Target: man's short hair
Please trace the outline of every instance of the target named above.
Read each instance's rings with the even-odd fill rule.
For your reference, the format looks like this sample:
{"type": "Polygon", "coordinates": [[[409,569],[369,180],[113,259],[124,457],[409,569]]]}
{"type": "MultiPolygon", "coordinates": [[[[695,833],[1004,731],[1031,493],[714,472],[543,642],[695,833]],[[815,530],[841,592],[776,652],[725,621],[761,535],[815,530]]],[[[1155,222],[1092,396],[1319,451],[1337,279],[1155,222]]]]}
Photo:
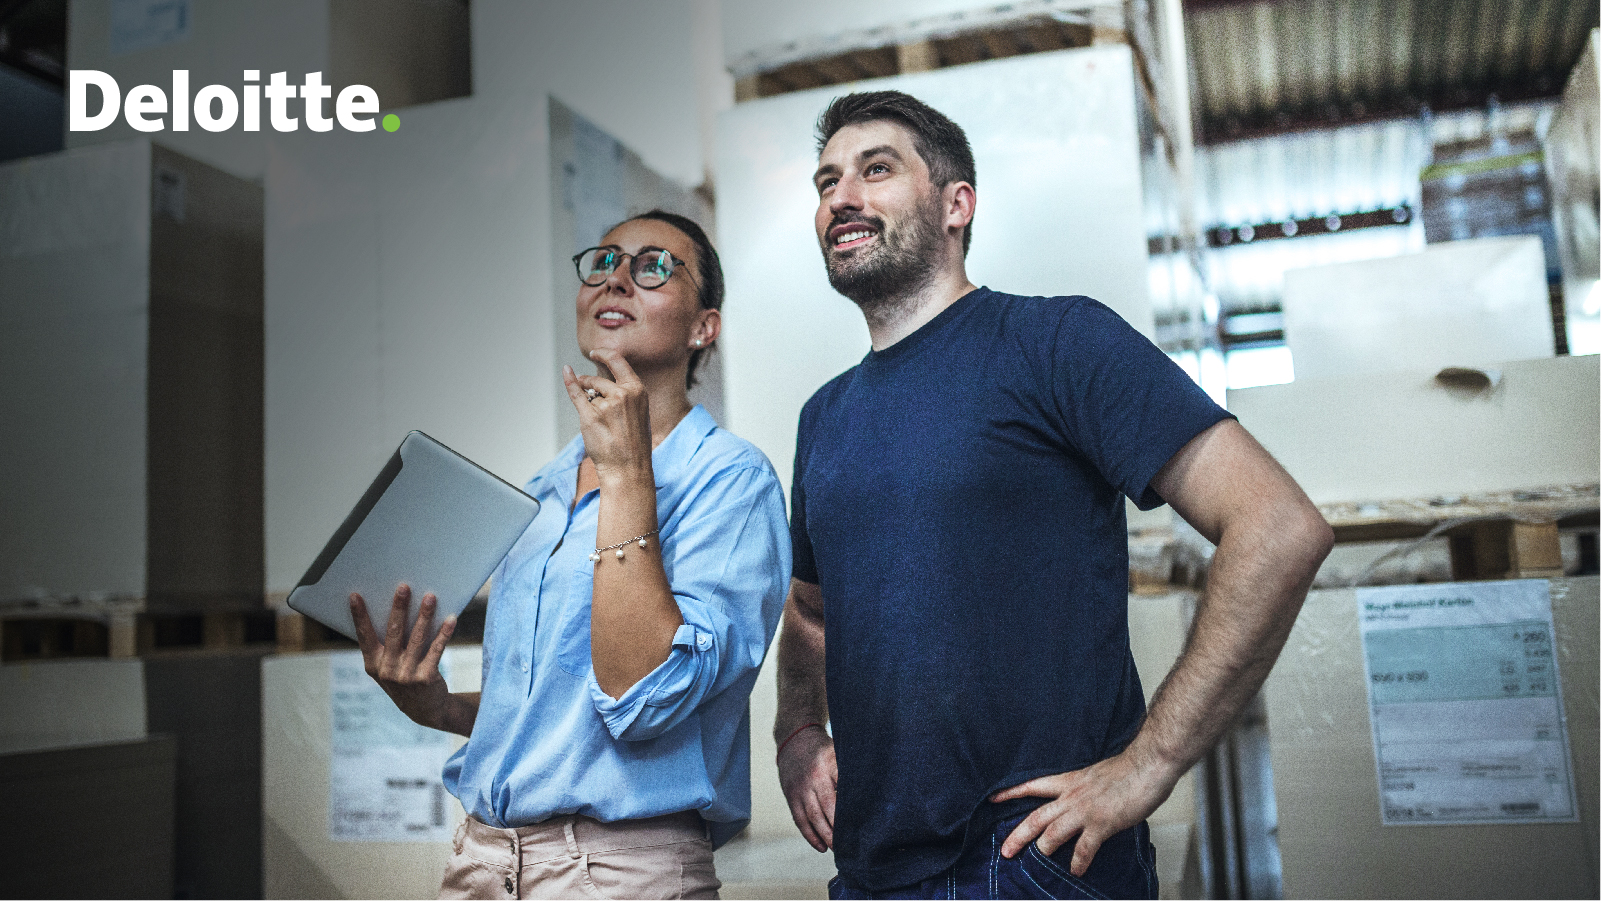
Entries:
{"type": "MultiPolygon", "coordinates": [[[[819,155],[833,136],[844,127],[880,120],[891,120],[907,128],[912,134],[914,147],[929,169],[931,182],[938,190],[955,181],[964,181],[976,187],[976,175],[973,155],[964,130],[946,116],[910,95],[897,91],[875,91],[849,94],[834,99],[819,117],[816,127],[817,147],[819,155]]],[[[971,221],[962,235],[964,257],[971,242],[971,221]]]]}

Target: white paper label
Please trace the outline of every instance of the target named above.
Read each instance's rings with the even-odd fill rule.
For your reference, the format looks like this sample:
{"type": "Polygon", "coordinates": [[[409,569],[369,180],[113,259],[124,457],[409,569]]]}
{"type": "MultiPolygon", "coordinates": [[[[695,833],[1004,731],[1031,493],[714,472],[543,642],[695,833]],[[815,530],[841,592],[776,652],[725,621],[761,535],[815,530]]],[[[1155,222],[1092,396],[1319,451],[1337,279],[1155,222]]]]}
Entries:
{"type": "Polygon", "coordinates": [[[1559,683],[1548,584],[1544,579],[1366,588],[1356,592],[1384,825],[1576,821],[1577,812],[1559,683]]]}
{"type": "Polygon", "coordinates": [[[442,842],[451,839],[451,819],[447,805],[453,803],[442,784],[441,769],[453,750],[449,735],[417,725],[400,712],[379,686],[366,674],[359,651],[330,657],[331,741],[328,829],[331,841],[442,842]]]}

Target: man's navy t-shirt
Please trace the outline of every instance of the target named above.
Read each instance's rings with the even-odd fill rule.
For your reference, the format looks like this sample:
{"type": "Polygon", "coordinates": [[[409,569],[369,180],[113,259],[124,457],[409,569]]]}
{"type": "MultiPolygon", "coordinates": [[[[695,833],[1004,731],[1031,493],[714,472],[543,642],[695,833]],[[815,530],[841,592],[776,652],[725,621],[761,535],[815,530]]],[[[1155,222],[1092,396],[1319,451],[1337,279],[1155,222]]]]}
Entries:
{"type": "Polygon", "coordinates": [[[830,381],[808,401],[801,416],[792,492],[794,577],[819,585],[824,603],[828,702],[840,774],[834,829],[835,865],[849,880],[869,889],[893,888],[935,875],[955,862],[966,840],[985,841],[998,821],[1042,803],[1035,798],[998,806],[985,800],[993,792],[1038,776],[1077,769],[1117,753],[1134,736],[1144,712],[1143,694],[1128,644],[1125,495],[1145,509],[1162,504],[1149,480],[1190,439],[1227,416],[1166,356],[1107,307],[1086,297],[1017,297],[980,288],[966,295],[911,335],[830,381]]]}

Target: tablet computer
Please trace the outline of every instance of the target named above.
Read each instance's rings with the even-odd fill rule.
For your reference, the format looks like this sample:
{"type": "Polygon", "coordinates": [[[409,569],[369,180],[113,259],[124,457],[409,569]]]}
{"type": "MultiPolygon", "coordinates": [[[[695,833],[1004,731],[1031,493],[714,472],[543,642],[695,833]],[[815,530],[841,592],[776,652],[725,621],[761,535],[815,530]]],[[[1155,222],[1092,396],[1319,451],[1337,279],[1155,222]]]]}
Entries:
{"type": "Polygon", "coordinates": [[[431,591],[437,598],[435,626],[447,616],[460,614],[537,515],[539,502],[421,431],[411,431],[287,598],[291,608],[350,638],[357,637],[348,599],[352,591],[363,595],[378,635],[384,634],[396,587],[403,581],[412,587],[412,597],[407,619],[408,632],[414,624],[422,597],[431,591]]]}

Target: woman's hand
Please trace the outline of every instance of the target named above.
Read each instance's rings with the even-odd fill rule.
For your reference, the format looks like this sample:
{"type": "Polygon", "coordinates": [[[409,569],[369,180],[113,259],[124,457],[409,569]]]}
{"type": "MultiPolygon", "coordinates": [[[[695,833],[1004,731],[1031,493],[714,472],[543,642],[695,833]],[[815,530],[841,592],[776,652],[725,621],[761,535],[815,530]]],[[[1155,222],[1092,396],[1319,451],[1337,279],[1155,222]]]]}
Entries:
{"type": "MultiPolygon", "coordinates": [[[[601,485],[595,539],[597,548],[651,534],[659,527],[651,455],[653,444],[647,388],[618,351],[598,348],[590,356],[614,378],[577,376],[570,367],[564,367],[563,382],[579,415],[586,451],[601,485]]],[[[669,657],[675,631],[684,621],[667,581],[660,557],[662,544],[659,538],[642,547],[631,547],[626,559],[606,554],[596,565],[591,600],[591,658],[596,682],[607,695],[617,699],[669,657]]]]}
{"type": "Polygon", "coordinates": [[[460,731],[461,703],[450,692],[439,670],[439,661],[456,625],[455,617],[447,617],[430,643],[430,636],[437,599],[432,593],[424,594],[409,640],[404,631],[412,591],[407,584],[401,584],[396,590],[384,640],[379,641],[361,594],[350,594],[351,610],[366,671],[385,691],[401,711],[414,721],[427,727],[464,734],[471,733],[471,719],[466,722],[466,731],[460,731]]]}
{"type": "Polygon", "coordinates": [[[590,356],[614,377],[614,381],[602,377],[577,375],[570,366],[563,366],[563,381],[570,398],[578,413],[586,452],[593,463],[602,483],[617,479],[635,478],[650,471],[652,443],[649,397],[645,386],[620,353],[610,349],[595,349],[590,356]]]}

